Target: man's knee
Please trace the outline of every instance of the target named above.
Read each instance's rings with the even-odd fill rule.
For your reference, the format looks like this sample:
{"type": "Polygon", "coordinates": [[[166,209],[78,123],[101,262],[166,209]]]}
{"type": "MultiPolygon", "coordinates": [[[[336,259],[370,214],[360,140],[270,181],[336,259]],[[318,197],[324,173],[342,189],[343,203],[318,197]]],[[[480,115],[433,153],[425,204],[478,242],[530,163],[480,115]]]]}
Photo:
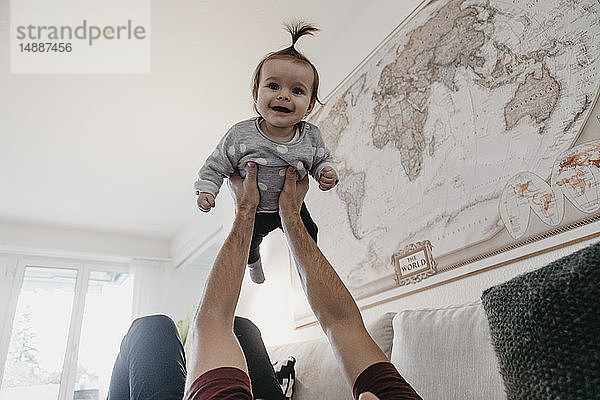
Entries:
{"type": "Polygon", "coordinates": [[[242,317],[236,316],[234,320],[234,333],[237,335],[246,335],[251,334],[256,335],[260,335],[260,331],[258,327],[250,320],[246,318],[242,317]]]}
{"type": "Polygon", "coordinates": [[[133,321],[131,326],[130,331],[141,332],[151,332],[156,335],[157,334],[161,334],[170,335],[177,332],[176,326],[172,319],[166,315],[160,314],[152,315],[140,317],[133,321]]]}

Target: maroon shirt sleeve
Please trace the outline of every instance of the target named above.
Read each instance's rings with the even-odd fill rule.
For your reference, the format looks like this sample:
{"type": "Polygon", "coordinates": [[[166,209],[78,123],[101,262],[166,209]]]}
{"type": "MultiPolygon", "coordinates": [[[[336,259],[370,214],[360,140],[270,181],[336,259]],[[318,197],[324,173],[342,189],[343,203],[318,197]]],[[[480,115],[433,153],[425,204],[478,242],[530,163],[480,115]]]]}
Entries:
{"type": "Polygon", "coordinates": [[[206,372],[197,378],[192,384],[188,391],[185,393],[184,400],[207,400],[211,399],[228,400],[252,400],[251,385],[249,376],[243,371],[234,367],[221,367],[206,372]]]}
{"type": "Polygon", "coordinates": [[[355,382],[353,389],[353,393],[354,399],[358,399],[359,395],[364,392],[370,392],[377,396],[381,400],[423,400],[408,383],[402,377],[391,363],[387,362],[380,362],[372,365],[365,369],[358,377],[355,382]]]}

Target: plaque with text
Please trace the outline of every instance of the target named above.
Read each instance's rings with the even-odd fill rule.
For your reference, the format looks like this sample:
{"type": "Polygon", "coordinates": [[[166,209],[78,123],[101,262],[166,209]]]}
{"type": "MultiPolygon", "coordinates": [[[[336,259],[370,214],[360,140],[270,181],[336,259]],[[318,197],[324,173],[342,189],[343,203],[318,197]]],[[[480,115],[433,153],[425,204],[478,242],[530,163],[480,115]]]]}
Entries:
{"type": "Polygon", "coordinates": [[[429,239],[421,242],[412,243],[408,245],[401,251],[396,253],[392,256],[392,260],[395,270],[395,279],[399,286],[408,284],[418,282],[436,273],[436,263],[432,256],[432,247],[429,239]]]}

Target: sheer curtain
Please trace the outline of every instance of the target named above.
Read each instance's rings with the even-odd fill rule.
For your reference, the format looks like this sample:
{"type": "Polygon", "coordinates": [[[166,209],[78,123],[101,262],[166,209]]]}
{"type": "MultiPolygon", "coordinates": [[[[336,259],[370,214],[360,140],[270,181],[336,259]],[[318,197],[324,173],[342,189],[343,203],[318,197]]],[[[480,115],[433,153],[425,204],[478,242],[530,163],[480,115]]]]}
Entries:
{"type": "Polygon", "coordinates": [[[169,288],[169,283],[171,278],[170,269],[170,263],[165,261],[146,259],[133,259],[131,263],[131,269],[134,275],[132,314],[133,318],[137,318],[146,315],[160,313],[167,313],[167,299],[169,288]]]}

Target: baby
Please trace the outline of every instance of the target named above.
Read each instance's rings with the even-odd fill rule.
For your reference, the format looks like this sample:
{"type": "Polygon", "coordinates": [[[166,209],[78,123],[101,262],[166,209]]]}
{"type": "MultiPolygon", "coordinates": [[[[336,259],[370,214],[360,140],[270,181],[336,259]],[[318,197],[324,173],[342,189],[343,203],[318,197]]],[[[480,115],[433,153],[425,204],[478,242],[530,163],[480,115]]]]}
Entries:
{"type": "MultiPolygon", "coordinates": [[[[300,180],[309,173],[318,181],[320,189],[324,191],[331,189],[337,184],[337,173],[331,156],[323,141],[321,133],[317,127],[303,120],[312,110],[316,102],[319,82],[318,72],[312,63],[293,46],[302,35],[313,34],[318,28],[302,23],[286,26],[292,37],[292,45],[282,50],[268,54],[260,62],[254,71],[252,92],[255,110],[259,115],[251,119],[237,123],[226,133],[198,173],[198,179],[194,185],[198,207],[204,212],[208,212],[215,204],[215,199],[224,180],[237,170],[243,179],[246,174],[245,167],[248,162],[254,162],[258,168],[258,185],[260,196],[249,254],[248,265],[251,280],[257,284],[265,281],[260,257],[259,246],[265,236],[276,228],[282,228],[278,210],[278,201],[285,179],[285,171],[288,166],[294,167],[300,180]]],[[[304,203],[301,209],[301,218],[312,238],[316,243],[318,230],[304,203]]]]}

